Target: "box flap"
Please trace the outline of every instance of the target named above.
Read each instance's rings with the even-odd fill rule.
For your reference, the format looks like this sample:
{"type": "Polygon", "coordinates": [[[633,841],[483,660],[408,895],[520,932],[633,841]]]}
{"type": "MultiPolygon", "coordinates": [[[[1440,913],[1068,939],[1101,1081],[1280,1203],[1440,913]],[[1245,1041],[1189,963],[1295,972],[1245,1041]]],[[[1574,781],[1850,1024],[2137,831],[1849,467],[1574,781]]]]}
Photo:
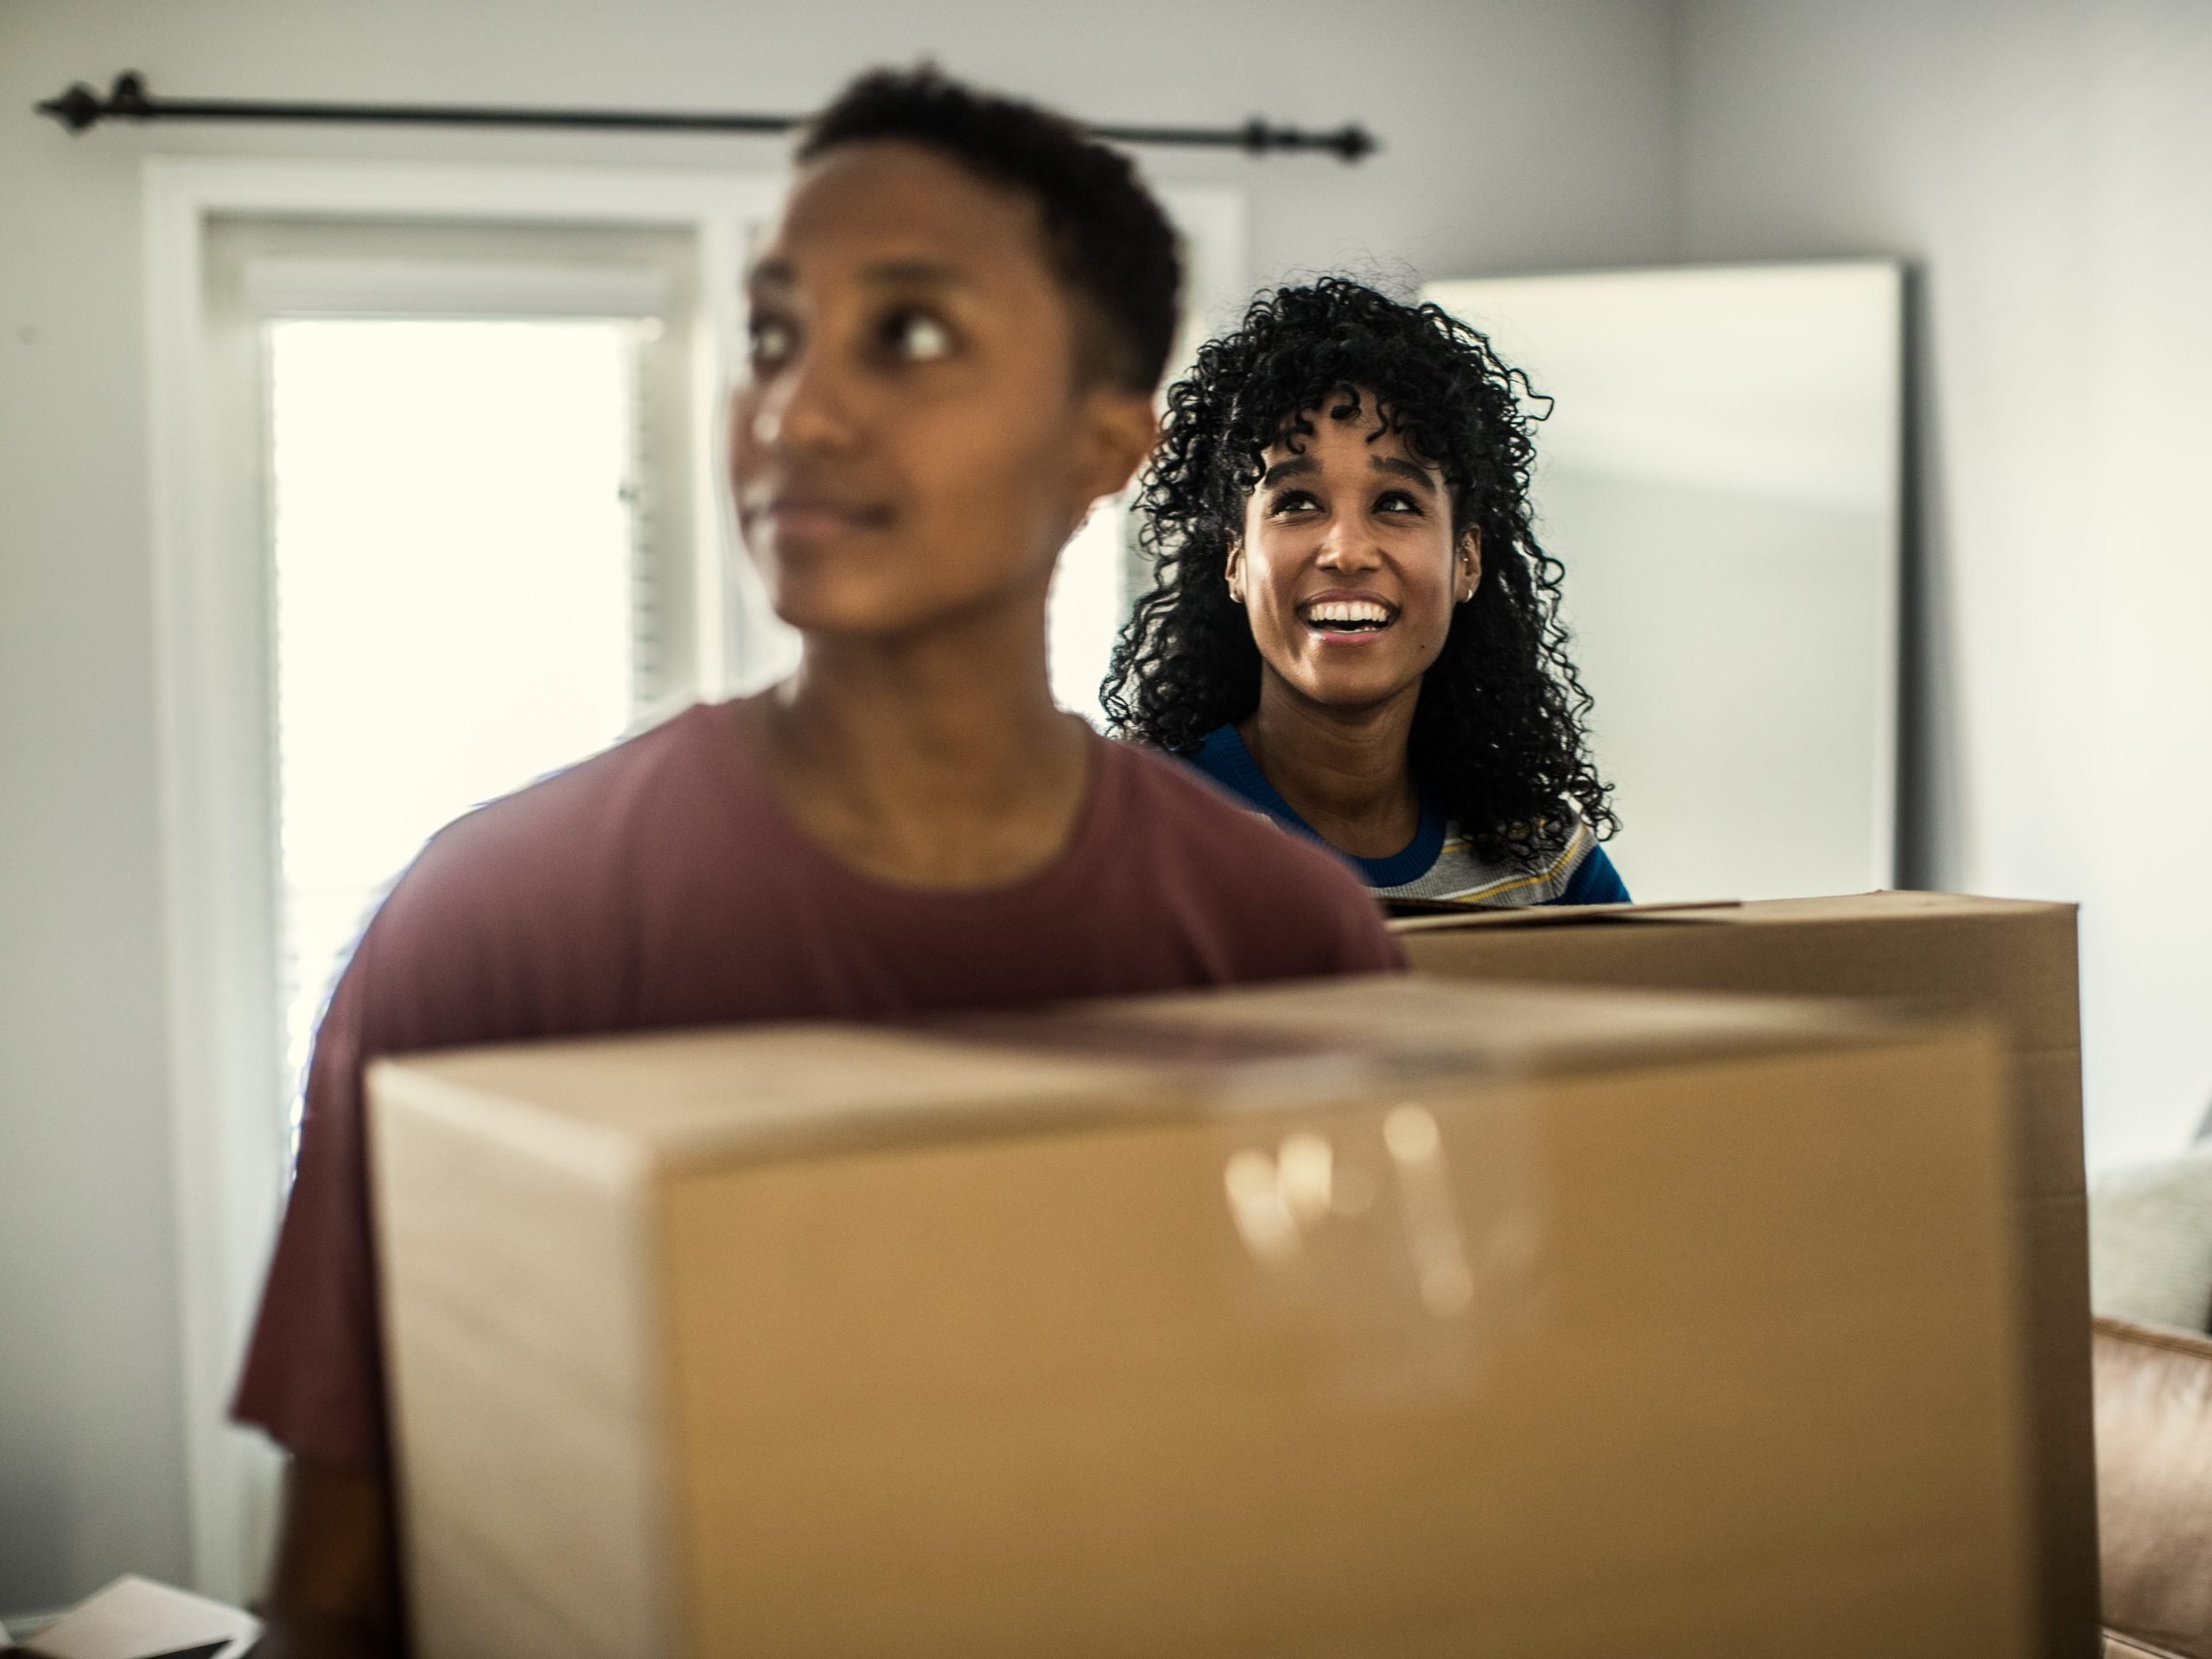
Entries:
{"type": "Polygon", "coordinates": [[[1126,1112],[1133,1079],[1147,1069],[1137,1058],[988,1048],[922,1029],[820,1023],[714,1028],[429,1053],[380,1062],[369,1072],[372,1103],[404,1093],[416,1109],[505,1114],[508,1132],[529,1137],[545,1158],[566,1164],[641,1173],[645,1161],[672,1166],[743,1153],[763,1156],[826,1141],[880,1139],[918,1121],[944,1128],[997,1122],[1048,1105],[1073,1109],[1085,1101],[1114,1100],[1126,1112]]]}
{"type": "Polygon", "coordinates": [[[1569,927],[1657,920],[1701,919],[1711,912],[1740,910],[1743,901],[1731,899],[1647,905],[1543,906],[1482,909],[1440,903],[1433,909],[1424,906],[1421,911],[1402,910],[1386,924],[1395,933],[1477,927],[1569,927]]]}
{"type": "Polygon", "coordinates": [[[1688,925],[1752,926],[1765,925],[1851,924],[1877,919],[1950,918],[2074,910],[2074,906],[2050,901],[1988,898],[1973,895],[1903,890],[1878,890],[1868,893],[1776,899],[1580,906],[1530,906],[1521,909],[1400,917],[1387,925],[1394,933],[1408,933],[1505,927],[1571,928],[1582,926],[1688,925]]]}
{"type": "Polygon", "coordinates": [[[1039,1013],[948,1018],[898,1027],[826,1025],[755,1026],[417,1055],[378,1064],[369,1079],[377,1110],[404,1097],[410,1110],[499,1121],[503,1135],[530,1141],[544,1160],[620,1182],[647,1178],[651,1169],[1041,1128],[1185,1118],[1242,1109],[1257,1086],[1281,1093],[1289,1066],[1307,1101],[1449,1071],[1471,1076],[1515,1076],[1864,1042],[1894,1029],[1893,1019],[1860,1005],[1653,991],[1533,987],[1385,975],[1077,1003],[1039,1013]]]}
{"type": "Polygon", "coordinates": [[[1206,991],[1117,999],[1022,1020],[1018,1028],[1032,1044],[1075,1040],[1085,1027],[1109,1025],[1141,1034],[1154,1052],[1167,1058],[1185,1045],[1234,1038],[1249,1058],[1290,1058],[1335,1054],[1367,1062],[1376,1070],[1452,1068],[1479,1072],[1530,1073],[1789,1048],[1859,1039],[1888,1014],[1856,1003],[1654,989],[1548,986],[1462,980],[1419,974],[1253,985],[1228,996],[1206,991]]]}
{"type": "Polygon", "coordinates": [[[31,1642],[15,1650],[31,1659],[239,1659],[260,1637],[260,1623],[239,1610],[133,1575],[118,1579],[41,1630],[31,1642]]]}

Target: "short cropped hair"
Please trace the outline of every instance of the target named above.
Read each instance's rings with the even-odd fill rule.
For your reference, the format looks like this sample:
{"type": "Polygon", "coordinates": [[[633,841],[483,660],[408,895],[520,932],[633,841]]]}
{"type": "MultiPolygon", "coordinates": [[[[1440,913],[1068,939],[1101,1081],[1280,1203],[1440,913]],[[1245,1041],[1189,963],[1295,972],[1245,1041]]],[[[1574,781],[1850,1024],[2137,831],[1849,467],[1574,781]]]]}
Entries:
{"type": "Polygon", "coordinates": [[[1089,137],[1076,123],[1035,105],[975,90],[927,66],[912,70],[876,70],[855,79],[804,130],[796,154],[803,163],[846,144],[879,141],[906,142],[934,150],[986,182],[1020,191],[1038,203],[1050,264],[1074,300],[1078,315],[1079,371],[1132,391],[1150,394],[1160,383],[1176,334],[1182,274],[1175,233],[1128,157],[1089,137]]]}

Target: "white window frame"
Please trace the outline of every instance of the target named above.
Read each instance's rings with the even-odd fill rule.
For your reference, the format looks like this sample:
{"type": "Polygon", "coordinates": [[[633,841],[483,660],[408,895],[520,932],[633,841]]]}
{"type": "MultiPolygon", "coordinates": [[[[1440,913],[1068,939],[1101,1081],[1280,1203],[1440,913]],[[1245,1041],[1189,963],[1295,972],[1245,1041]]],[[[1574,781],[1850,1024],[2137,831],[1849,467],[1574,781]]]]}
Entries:
{"type": "MultiPolygon", "coordinates": [[[[240,1602],[259,1593],[273,1529],[278,1457],[258,1435],[228,1424],[227,1408],[282,1205],[289,1147],[279,1086],[265,571],[245,567],[239,552],[237,456],[226,454],[207,336],[206,238],[210,220],[232,214],[351,219],[655,226],[689,231],[698,251],[697,289],[710,315],[694,365],[694,420],[719,454],[725,389],[742,355],[741,273],[751,230],[772,216],[784,185],[780,173],[153,157],[143,175],[151,524],[170,1107],[186,1455],[194,1580],[201,1592],[240,1602]]],[[[701,696],[721,696],[790,657],[786,632],[732,583],[734,537],[719,467],[696,479],[694,625],[701,696]]],[[[1244,194],[1230,188],[1167,186],[1158,193],[1185,237],[1191,270],[1185,347],[1231,321],[1246,292],[1244,194]]]]}
{"type": "MultiPolygon", "coordinates": [[[[739,275],[747,228],[771,213],[781,185],[774,175],[153,158],[143,176],[156,682],[161,750],[170,1098],[187,1464],[194,1580],[204,1592],[240,1600],[258,1592],[274,1517],[276,1456],[257,1435],[229,1426],[226,1414],[283,1199],[289,1147],[273,1055],[276,1054],[265,573],[241,567],[234,457],[210,413],[217,391],[206,349],[205,238],[210,219],[228,215],[474,222],[631,224],[684,229],[698,251],[698,289],[711,315],[693,378],[695,430],[713,433],[740,336],[739,275]]],[[[714,527],[725,522],[717,476],[707,468],[693,509],[702,590],[693,610],[702,695],[720,694],[743,643],[728,639],[714,527]]]]}

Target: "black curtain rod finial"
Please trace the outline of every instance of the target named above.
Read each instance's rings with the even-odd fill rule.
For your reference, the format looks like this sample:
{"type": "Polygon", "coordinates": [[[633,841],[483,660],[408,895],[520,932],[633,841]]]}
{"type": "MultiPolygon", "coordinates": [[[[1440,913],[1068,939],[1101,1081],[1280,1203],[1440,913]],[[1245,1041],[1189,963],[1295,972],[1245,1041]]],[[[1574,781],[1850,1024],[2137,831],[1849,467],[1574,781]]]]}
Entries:
{"type": "MultiPolygon", "coordinates": [[[[106,99],[82,81],[34,108],[77,135],[108,120],[152,121],[168,119],[522,127],[734,133],[786,132],[801,124],[804,118],[791,116],[423,105],[156,99],[137,71],[118,74],[106,99]]],[[[1101,138],[1128,143],[1239,149],[1256,157],[1279,151],[1321,150],[1356,163],[1376,149],[1376,140],[1357,124],[1324,133],[1272,124],[1255,116],[1241,128],[1165,128],[1094,124],[1089,129],[1101,138]]]]}
{"type": "Polygon", "coordinates": [[[1298,129],[1270,127],[1263,119],[1255,117],[1243,129],[1243,148],[1250,155],[1264,155],[1277,149],[1318,149],[1333,153],[1347,162],[1358,162],[1376,149],[1376,140],[1362,127],[1353,123],[1334,131],[1308,134],[1298,129]]]}
{"type": "Polygon", "coordinates": [[[147,94],[142,75],[127,70],[116,77],[105,100],[85,82],[75,83],[63,94],[35,105],[35,112],[54,118],[73,134],[80,133],[106,119],[151,119],[156,112],[147,94]]]}
{"type": "Polygon", "coordinates": [[[106,112],[105,105],[90,86],[81,81],[71,86],[65,93],[35,105],[35,112],[54,118],[72,134],[81,133],[101,120],[106,112]]]}

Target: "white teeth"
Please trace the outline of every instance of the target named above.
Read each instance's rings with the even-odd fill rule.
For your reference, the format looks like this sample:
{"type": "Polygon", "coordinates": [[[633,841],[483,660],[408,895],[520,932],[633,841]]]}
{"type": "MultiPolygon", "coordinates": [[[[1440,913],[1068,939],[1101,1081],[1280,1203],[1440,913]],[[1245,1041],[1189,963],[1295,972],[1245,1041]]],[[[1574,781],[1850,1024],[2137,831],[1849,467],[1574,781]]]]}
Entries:
{"type": "Polygon", "coordinates": [[[1368,601],[1331,601],[1314,603],[1306,607],[1305,614],[1309,623],[1359,624],[1386,625],[1390,620],[1388,607],[1379,602],[1368,601]]]}

